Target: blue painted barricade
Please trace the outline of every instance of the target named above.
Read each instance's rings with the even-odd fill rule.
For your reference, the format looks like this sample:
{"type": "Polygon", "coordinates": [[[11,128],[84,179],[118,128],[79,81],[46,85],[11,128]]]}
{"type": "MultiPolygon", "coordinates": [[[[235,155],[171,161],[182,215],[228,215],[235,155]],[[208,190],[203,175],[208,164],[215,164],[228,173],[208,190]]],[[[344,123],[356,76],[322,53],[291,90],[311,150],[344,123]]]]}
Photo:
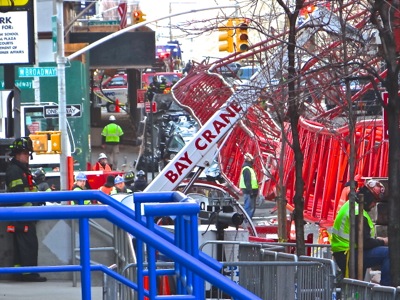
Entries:
{"type": "MultiPolygon", "coordinates": [[[[0,207],[0,220],[4,221],[13,220],[43,220],[78,219],[80,226],[79,230],[80,238],[80,265],[49,266],[6,268],[0,268],[0,273],[47,272],[81,272],[82,300],[91,300],[91,271],[101,271],[138,292],[138,300],[147,297],[152,300],[158,298],[151,286],[149,291],[144,289],[141,280],[146,273],[142,266],[137,264],[138,282],[135,283],[102,265],[90,266],[89,231],[88,222],[90,218],[99,218],[108,220],[134,236],[151,249],[150,253],[154,254],[155,249],[170,257],[175,263],[175,272],[184,271],[186,280],[182,283],[186,284],[180,295],[162,296],[163,299],[204,299],[204,280],[208,281],[236,299],[261,299],[219,273],[221,264],[198,250],[197,215],[199,208],[194,203],[181,201],[187,197],[179,192],[159,193],[135,193],[135,201],[151,202],[151,198],[159,204],[146,205],[145,210],[146,217],[139,216],[132,210],[110,197],[99,191],[84,191],[76,192],[69,191],[65,192],[39,193],[14,193],[0,194],[0,202],[25,203],[28,198],[30,202],[42,202],[75,201],[80,203],[85,199],[93,199],[107,205],[87,205],[31,207],[0,207]],[[167,212],[175,214],[178,220],[175,232],[175,236],[163,229],[150,223],[150,219],[155,214],[160,215],[160,212],[167,212]],[[192,234],[190,243],[186,243],[188,231],[192,234]],[[169,202],[165,199],[180,203],[164,204],[158,202],[169,202]],[[152,230],[143,225],[147,223],[152,230]]],[[[154,287],[155,277],[157,273],[155,269],[154,257],[148,256],[150,268],[147,273],[154,287]]]]}

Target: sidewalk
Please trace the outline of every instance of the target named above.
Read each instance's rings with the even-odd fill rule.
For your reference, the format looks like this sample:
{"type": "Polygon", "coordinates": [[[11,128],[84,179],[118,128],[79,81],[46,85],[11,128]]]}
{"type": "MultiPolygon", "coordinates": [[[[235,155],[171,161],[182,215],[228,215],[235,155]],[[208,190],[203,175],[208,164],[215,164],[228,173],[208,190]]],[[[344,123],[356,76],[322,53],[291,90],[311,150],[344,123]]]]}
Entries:
{"type": "MultiPolygon", "coordinates": [[[[5,281],[0,281],[0,300],[55,300],[78,300],[82,299],[80,286],[76,287],[72,287],[72,281],[49,281],[40,283],[5,281]]],[[[91,291],[93,300],[99,300],[103,299],[103,287],[92,287],[91,291]]]]}

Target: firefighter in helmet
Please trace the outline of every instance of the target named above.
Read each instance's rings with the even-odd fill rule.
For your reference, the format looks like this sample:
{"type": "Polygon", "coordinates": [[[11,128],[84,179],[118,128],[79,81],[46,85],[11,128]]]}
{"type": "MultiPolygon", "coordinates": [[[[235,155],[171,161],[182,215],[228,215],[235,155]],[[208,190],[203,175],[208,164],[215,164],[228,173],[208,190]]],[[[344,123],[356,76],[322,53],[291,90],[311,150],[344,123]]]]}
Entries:
{"type": "Polygon", "coordinates": [[[165,89],[169,86],[168,85],[167,81],[165,77],[162,77],[161,80],[161,82],[159,86],[160,93],[164,93],[165,89]]]}
{"type": "Polygon", "coordinates": [[[124,174],[124,179],[126,187],[131,190],[134,191],[134,185],[135,175],[133,171],[129,171],[124,174]]]}
{"type": "Polygon", "coordinates": [[[147,89],[146,96],[146,97],[148,101],[152,101],[154,96],[154,94],[160,93],[160,82],[158,82],[157,76],[153,76],[152,81],[147,89]]]}
{"type": "Polygon", "coordinates": [[[147,184],[146,174],[143,170],[139,170],[137,174],[137,178],[134,183],[134,191],[142,191],[147,187],[148,183],[147,184]]]}
{"type": "Polygon", "coordinates": [[[43,168],[39,168],[34,172],[33,177],[38,189],[38,191],[51,191],[53,190],[47,182],[46,179],[46,173],[44,169],[43,168]]]}
{"type": "MultiPolygon", "coordinates": [[[[11,151],[10,155],[12,158],[6,171],[5,180],[6,180],[7,192],[37,192],[37,188],[34,183],[32,174],[29,168],[29,160],[32,156],[33,149],[32,140],[28,137],[22,137],[14,140],[10,147],[11,151]]],[[[14,266],[38,266],[38,240],[36,232],[36,221],[17,221],[10,223],[7,227],[7,232],[12,233],[14,241],[14,266]]],[[[41,276],[37,273],[18,274],[16,279],[20,281],[31,282],[45,282],[47,278],[41,276]]],[[[9,206],[32,206],[32,203],[27,202],[25,203],[10,203],[9,206]]]]}

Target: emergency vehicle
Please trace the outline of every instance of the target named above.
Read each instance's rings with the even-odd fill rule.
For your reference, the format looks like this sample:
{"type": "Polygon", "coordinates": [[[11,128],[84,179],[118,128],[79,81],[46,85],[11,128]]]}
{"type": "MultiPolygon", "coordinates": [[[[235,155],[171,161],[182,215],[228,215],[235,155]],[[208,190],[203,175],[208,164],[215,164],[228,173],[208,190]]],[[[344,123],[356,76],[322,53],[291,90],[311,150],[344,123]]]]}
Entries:
{"type": "MultiPolygon", "coordinates": [[[[128,82],[127,75],[125,72],[121,72],[111,77],[110,77],[101,84],[101,88],[97,87],[93,89],[93,93],[97,96],[98,106],[106,107],[108,112],[114,112],[116,109],[116,105],[125,106],[127,110],[128,96],[128,82]]],[[[165,78],[168,86],[171,86],[182,78],[182,73],[172,72],[146,72],[142,74],[142,89],[147,89],[153,79],[153,77],[157,77],[158,82],[161,82],[161,78],[165,78]]]]}

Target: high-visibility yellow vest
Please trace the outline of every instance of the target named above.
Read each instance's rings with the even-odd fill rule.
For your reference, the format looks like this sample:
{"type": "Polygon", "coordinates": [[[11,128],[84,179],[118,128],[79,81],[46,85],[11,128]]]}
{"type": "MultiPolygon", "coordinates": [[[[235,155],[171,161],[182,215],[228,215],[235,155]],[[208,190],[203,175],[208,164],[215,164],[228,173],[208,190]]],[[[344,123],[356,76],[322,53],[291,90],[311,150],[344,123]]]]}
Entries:
{"type": "Polygon", "coordinates": [[[114,123],[111,123],[109,124],[103,128],[102,135],[105,136],[105,142],[113,142],[118,143],[120,140],[120,136],[124,135],[123,134],[123,132],[120,126],[114,123]]]}
{"type": "Polygon", "coordinates": [[[243,167],[240,178],[239,187],[239,188],[243,189],[247,189],[246,188],[244,181],[243,171],[246,169],[249,169],[251,176],[251,185],[252,189],[258,189],[258,183],[254,169],[249,166],[244,166],[246,167],[243,167]]]}
{"type": "MultiPolygon", "coordinates": [[[[331,239],[331,251],[336,252],[348,251],[350,248],[350,220],[349,209],[350,201],[347,201],[340,209],[334,222],[331,239]]],[[[374,225],[368,213],[364,209],[363,216],[367,218],[368,224],[371,230],[371,237],[374,237],[375,235],[374,225]]],[[[355,203],[355,215],[358,215],[358,203],[355,203]]]]}
{"type": "MultiPolygon", "coordinates": [[[[89,205],[91,204],[91,200],[84,200],[84,205],[89,205]]],[[[73,191],[82,191],[83,189],[77,186],[77,187],[74,188],[73,191]]],[[[78,204],[74,202],[76,201],[71,201],[71,203],[69,204],[73,205],[78,204]]],[[[76,202],[78,202],[77,200],[76,202]]]]}

